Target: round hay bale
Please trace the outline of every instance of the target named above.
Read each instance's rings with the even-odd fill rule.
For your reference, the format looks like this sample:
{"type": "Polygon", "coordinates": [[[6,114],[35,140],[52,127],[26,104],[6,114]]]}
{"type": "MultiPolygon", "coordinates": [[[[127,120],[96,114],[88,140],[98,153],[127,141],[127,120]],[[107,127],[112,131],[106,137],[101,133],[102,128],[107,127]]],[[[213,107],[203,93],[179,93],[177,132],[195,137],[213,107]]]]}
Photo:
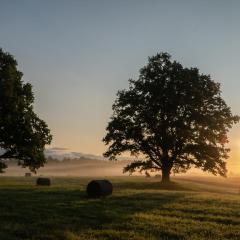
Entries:
{"type": "Polygon", "coordinates": [[[51,184],[51,182],[49,178],[38,178],[36,182],[37,185],[40,186],[50,186],[51,184]]]}
{"type": "Polygon", "coordinates": [[[25,177],[31,177],[31,173],[27,172],[26,174],[25,172],[25,177]]]}
{"type": "Polygon", "coordinates": [[[95,198],[104,197],[112,194],[113,188],[113,187],[110,181],[106,180],[93,180],[87,185],[87,189],[86,189],[88,197],[93,198],[95,198]]]}

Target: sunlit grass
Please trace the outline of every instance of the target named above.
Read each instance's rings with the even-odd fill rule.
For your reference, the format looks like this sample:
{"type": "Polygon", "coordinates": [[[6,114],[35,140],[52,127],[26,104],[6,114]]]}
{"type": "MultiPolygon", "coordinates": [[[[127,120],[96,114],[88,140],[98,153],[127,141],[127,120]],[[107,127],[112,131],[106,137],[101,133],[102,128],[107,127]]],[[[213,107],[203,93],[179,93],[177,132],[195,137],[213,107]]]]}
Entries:
{"type": "Polygon", "coordinates": [[[28,239],[34,240],[38,239],[53,240],[62,239],[66,240],[107,239],[155,239],[240,239],[240,194],[224,194],[220,192],[211,192],[208,184],[200,189],[198,185],[191,182],[179,182],[166,186],[161,186],[157,179],[133,178],[112,178],[114,189],[113,195],[107,198],[99,199],[87,199],[85,192],[85,188],[90,178],[53,178],[51,187],[35,187],[35,178],[14,178],[0,177],[0,239],[7,240],[28,239]]]}

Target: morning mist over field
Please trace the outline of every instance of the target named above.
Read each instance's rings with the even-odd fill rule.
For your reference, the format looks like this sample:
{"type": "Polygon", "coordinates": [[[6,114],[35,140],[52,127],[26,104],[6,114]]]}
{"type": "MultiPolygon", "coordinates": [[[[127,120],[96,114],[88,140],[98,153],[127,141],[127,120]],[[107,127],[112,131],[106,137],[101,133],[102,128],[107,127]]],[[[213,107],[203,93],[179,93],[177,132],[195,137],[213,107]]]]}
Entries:
{"type": "Polygon", "coordinates": [[[204,240],[240,240],[240,83],[239,79],[240,43],[240,1],[233,0],[84,0],[0,0],[0,240],[204,240]]]}
{"type": "MultiPolygon", "coordinates": [[[[62,147],[74,152],[79,152],[101,156],[106,149],[102,139],[106,132],[106,127],[112,112],[111,107],[115,98],[117,91],[128,87],[128,78],[137,78],[139,69],[147,63],[147,57],[153,55],[157,52],[167,51],[177,60],[187,67],[198,67],[202,73],[211,75],[213,79],[221,84],[222,95],[235,114],[239,114],[239,85],[238,62],[240,53],[238,24],[239,20],[238,5],[236,1],[225,2],[213,1],[209,2],[203,1],[194,2],[188,1],[149,1],[111,2],[113,1],[71,1],[70,5],[67,1],[36,2],[28,1],[2,1],[0,21],[1,31],[1,47],[15,56],[19,64],[19,68],[24,74],[24,81],[29,82],[33,85],[35,100],[34,106],[37,112],[48,124],[54,137],[50,147],[62,147]],[[14,13],[8,18],[9,12],[14,13]]],[[[235,173],[240,173],[240,130],[239,125],[234,125],[229,134],[230,157],[227,163],[228,169],[235,173]]]]}

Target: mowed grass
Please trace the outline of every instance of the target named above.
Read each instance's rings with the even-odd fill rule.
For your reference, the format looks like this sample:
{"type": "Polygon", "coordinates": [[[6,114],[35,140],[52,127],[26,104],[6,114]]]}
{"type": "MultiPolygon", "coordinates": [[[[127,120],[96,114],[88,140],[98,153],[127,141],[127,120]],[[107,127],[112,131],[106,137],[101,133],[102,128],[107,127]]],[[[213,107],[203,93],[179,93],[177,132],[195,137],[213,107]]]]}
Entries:
{"type": "Polygon", "coordinates": [[[144,239],[189,239],[193,240],[202,239],[240,239],[240,195],[236,193],[225,194],[217,188],[215,192],[213,186],[209,187],[209,183],[200,186],[194,182],[178,180],[170,186],[163,186],[159,183],[159,179],[148,179],[140,177],[132,177],[110,178],[114,186],[114,191],[112,196],[100,199],[87,199],[85,191],[86,186],[91,178],[53,178],[51,187],[35,187],[36,178],[12,177],[0,177],[0,240],[7,240],[71,240],[104,239],[122,240],[131,239],[139,240],[144,239]]]}

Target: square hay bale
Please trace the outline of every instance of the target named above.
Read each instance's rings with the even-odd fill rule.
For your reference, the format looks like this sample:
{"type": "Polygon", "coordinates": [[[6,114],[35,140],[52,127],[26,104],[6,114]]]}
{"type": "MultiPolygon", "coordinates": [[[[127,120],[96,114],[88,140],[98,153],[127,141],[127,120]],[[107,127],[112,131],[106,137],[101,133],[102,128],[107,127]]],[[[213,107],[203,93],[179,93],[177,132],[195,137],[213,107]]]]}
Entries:
{"type": "Polygon", "coordinates": [[[30,172],[26,172],[28,173],[25,173],[25,177],[31,177],[31,173],[30,172]]]}

